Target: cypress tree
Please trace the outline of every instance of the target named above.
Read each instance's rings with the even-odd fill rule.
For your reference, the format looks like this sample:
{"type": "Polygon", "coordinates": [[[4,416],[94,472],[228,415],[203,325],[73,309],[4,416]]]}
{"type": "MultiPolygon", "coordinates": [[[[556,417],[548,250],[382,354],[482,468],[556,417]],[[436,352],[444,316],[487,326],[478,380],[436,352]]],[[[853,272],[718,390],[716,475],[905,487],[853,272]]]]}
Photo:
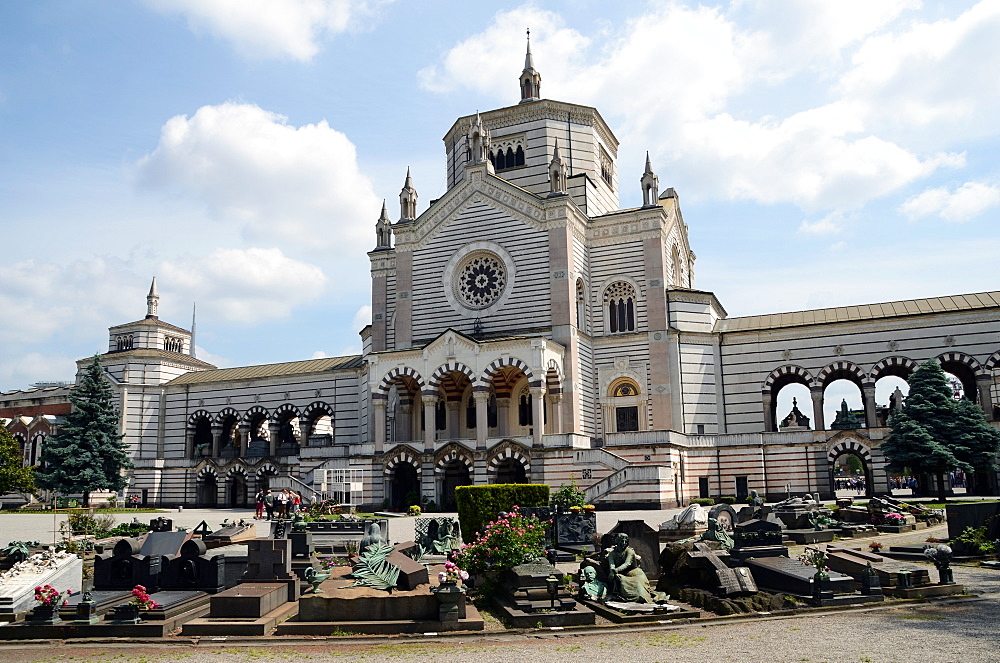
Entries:
{"type": "Polygon", "coordinates": [[[93,361],[85,370],[79,384],[71,393],[72,411],[65,418],[59,432],[46,440],[41,456],[41,467],[37,472],[37,482],[40,487],[64,493],[83,493],[84,505],[88,505],[91,491],[106,490],[118,491],[126,486],[126,478],[121,471],[132,466],[119,431],[119,416],[114,406],[114,391],[105,376],[99,356],[95,355],[93,361]]]}
{"type": "Polygon", "coordinates": [[[17,439],[5,428],[0,427],[0,494],[16,492],[23,493],[31,493],[35,491],[34,468],[23,466],[22,457],[17,439]]]}

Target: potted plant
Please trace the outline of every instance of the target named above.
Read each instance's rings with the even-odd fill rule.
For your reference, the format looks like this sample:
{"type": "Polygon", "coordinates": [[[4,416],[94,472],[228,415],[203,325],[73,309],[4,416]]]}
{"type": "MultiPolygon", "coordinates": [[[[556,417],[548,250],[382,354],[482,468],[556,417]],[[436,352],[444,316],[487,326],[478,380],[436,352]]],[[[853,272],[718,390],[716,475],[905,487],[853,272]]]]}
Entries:
{"type": "MultiPolygon", "coordinates": [[[[49,584],[42,586],[36,586],[34,593],[34,599],[37,603],[32,612],[31,621],[35,623],[50,624],[59,623],[61,620],[58,614],[58,609],[61,605],[65,605],[68,602],[63,598],[63,594],[49,584]]],[[[68,597],[72,592],[68,590],[65,593],[68,597]]]]}
{"type": "Polygon", "coordinates": [[[871,552],[876,553],[880,552],[884,546],[881,542],[875,541],[869,542],[869,548],[871,552]]]}
{"type": "Polygon", "coordinates": [[[592,504],[584,504],[582,508],[585,513],[594,513],[596,510],[596,506],[592,504]]]}
{"type": "Polygon", "coordinates": [[[573,505],[569,507],[569,512],[578,514],[583,512],[583,506],[575,505],[573,505]]]}

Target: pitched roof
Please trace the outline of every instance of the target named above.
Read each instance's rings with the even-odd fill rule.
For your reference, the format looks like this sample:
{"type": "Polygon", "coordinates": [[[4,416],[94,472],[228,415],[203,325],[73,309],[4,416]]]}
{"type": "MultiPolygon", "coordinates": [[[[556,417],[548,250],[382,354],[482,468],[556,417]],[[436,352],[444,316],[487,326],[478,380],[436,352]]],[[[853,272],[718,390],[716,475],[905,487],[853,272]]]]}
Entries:
{"type": "Polygon", "coordinates": [[[881,319],[948,312],[956,312],[1000,308],[1000,290],[978,293],[860,305],[722,319],[718,320],[715,327],[716,332],[729,333],[833,323],[881,319]]]}
{"type": "Polygon", "coordinates": [[[196,384],[277,377],[337,370],[360,368],[364,363],[360,354],[342,357],[337,357],[281,363],[189,372],[170,381],[168,385],[196,384]]]}

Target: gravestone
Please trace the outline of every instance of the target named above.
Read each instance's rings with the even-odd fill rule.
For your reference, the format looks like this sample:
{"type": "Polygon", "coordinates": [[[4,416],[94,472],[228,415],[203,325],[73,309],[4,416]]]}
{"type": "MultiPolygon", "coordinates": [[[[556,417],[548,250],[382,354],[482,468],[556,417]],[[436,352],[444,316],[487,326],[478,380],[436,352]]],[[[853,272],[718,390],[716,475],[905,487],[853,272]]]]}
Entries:
{"type": "Polygon", "coordinates": [[[31,555],[26,559],[15,564],[11,569],[0,574],[0,621],[13,621],[17,616],[35,605],[34,594],[34,587],[49,584],[61,592],[68,590],[77,593],[81,590],[83,561],[74,554],[63,552],[45,551],[31,555]]]}
{"type": "Polygon", "coordinates": [[[157,518],[151,519],[149,524],[151,532],[157,533],[162,532],[171,532],[173,529],[173,520],[165,517],[159,517],[157,518]]]}
{"type": "Polygon", "coordinates": [[[254,523],[248,523],[241,520],[232,524],[227,524],[215,531],[208,534],[203,535],[203,539],[209,547],[217,547],[250,540],[256,538],[256,529],[254,523]]]}
{"type": "Polygon", "coordinates": [[[395,545],[393,551],[386,558],[387,562],[400,569],[396,587],[403,591],[416,589],[418,585],[430,583],[427,567],[405,554],[406,551],[412,551],[416,546],[415,542],[410,541],[395,545]]]}
{"type": "Polygon", "coordinates": [[[783,534],[781,526],[777,523],[764,520],[752,519],[735,525],[733,534],[734,544],[730,554],[737,559],[742,560],[753,557],[787,556],[787,550],[782,542],[783,534]]]}
{"type": "Polygon", "coordinates": [[[182,589],[203,591],[212,594],[225,590],[225,558],[222,554],[211,557],[206,557],[207,547],[203,541],[196,539],[191,539],[182,544],[179,555],[169,556],[160,575],[160,585],[162,589],[182,589]]]}
{"type": "Polygon", "coordinates": [[[869,551],[852,549],[841,546],[828,545],[827,550],[827,564],[833,570],[851,576],[860,581],[869,566],[879,575],[880,587],[896,587],[899,583],[899,574],[902,570],[910,573],[909,577],[914,585],[927,585],[931,583],[929,570],[925,567],[893,560],[869,551]]]}
{"type": "MultiPolygon", "coordinates": [[[[785,557],[767,557],[745,560],[759,587],[768,591],[787,593],[809,597],[813,596],[813,578],[816,573],[816,568],[785,557]]],[[[831,570],[830,574],[830,587],[835,594],[849,594],[854,592],[855,582],[851,577],[831,570]]]]}
{"type": "Polygon", "coordinates": [[[139,540],[132,538],[124,538],[116,543],[111,553],[103,553],[94,557],[94,589],[99,590],[116,590],[125,589],[130,590],[137,585],[142,585],[151,593],[157,591],[162,560],[162,555],[140,555],[141,546],[139,540]]]}
{"type": "Polygon", "coordinates": [[[175,532],[169,531],[155,531],[148,534],[142,541],[138,554],[141,556],[174,556],[179,554],[180,550],[184,543],[192,537],[192,533],[188,532],[175,532]]]}
{"type": "Polygon", "coordinates": [[[270,583],[281,582],[286,584],[288,588],[288,601],[297,601],[299,594],[299,579],[291,570],[291,556],[289,548],[290,542],[286,539],[256,539],[248,542],[247,569],[243,577],[243,583],[270,583]]]}
{"type": "Polygon", "coordinates": [[[963,533],[968,526],[977,529],[985,525],[987,528],[986,539],[990,541],[1000,539],[1000,502],[978,502],[980,503],[957,504],[946,504],[948,531],[949,538],[954,539],[963,533]]]}
{"type": "Polygon", "coordinates": [[[756,593],[758,589],[750,570],[746,566],[732,567],[727,565],[719,551],[712,549],[708,544],[700,542],[694,544],[693,550],[687,553],[691,567],[708,571],[714,578],[714,586],[710,588],[722,597],[742,596],[756,593]]]}
{"type": "Polygon", "coordinates": [[[597,532],[596,513],[560,513],[555,516],[555,547],[576,547],[592,545],[594,536],[597,532]]]}
{"type": "Polygon", "coordinates": [[[629,544],[639,557],[640,566],[650,581],[660,576],[659,562],[660,554],[659,533],[648,525],[644,520],[630,520],[628,521],[619,521],[614,528],[602,537],[601,544],[604,550],[615,546],[617,533],[626,533],[629,538],[629,544]]]}

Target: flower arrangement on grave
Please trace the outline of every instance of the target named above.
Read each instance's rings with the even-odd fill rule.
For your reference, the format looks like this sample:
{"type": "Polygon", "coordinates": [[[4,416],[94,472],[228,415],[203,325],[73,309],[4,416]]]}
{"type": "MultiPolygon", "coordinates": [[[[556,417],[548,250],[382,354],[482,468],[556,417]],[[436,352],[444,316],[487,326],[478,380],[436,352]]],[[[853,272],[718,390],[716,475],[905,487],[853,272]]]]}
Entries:
{"type": "Polygon", "coordinates": [[[946,569],[950,567],[953,551],[951,547],[945,544],[939,544],[935,546],[929,546],[924,549],[924,554],[939,570],[946,569]]]}
{"type": "Polygon", "coordinates": [[[462,546],[454,560],[457,565],[472,574],[484,574],[497,571],[497,575],[518,565],[538,558],[544,555],[545,531],[551,521],[543,521],[532,515],[524,515],[516,504],[510,512],[487,525],[482,533],[477,533],[473,542],[462,546]]]}
{"type": "Polygon", "coordinates": [[[407,515],[412,516],[420,516],[422,512],[421,506],[415,505],[410,505],[407,510],[407,515]]]}
{"type": "MultiPolygon", "coordinates": [[[[34,592],[34,599],[40,606],[52,607],[60,605],[66,605],[68,601],[62,598],[63,593],[48,584],[41,586],[36,586],[34,592]]],[[[65,593],[67,597],[73,593],[67,589],[65,593]]]]}
{"type": "Polygon", "coordinates": [[[583,506],[574,505],[569,507],[569,512],[580,514],[583,510],[583,506]]]}
{"type": "Polygon", "coordinates": [[[592,504],[584,504],[582,508],[584,512],[588,513],[592,513],[596,511],[596,506],[592,504]]]}
{"type": "Polygon", "coordinates": [[[469,579],[469,575],[467,571],[461,569],[454,563],[449,561],[445,563],[445,570],[438,572],[438,578],[439,584],[457,584],[461,581],[465,581],[469,579]]]}
{"type": "Polygon", "coordinates": [[[818,580],[828,579],[829,575],[830,567],[826,565],[827,555],[825,551],[814,548],[806,548],[804,552],[798,558],[799,562],[805,565],[815,567],[817,572],[814,577],[818,580]]]}
{"type": "Polygon", "coordinates": [[[160,607],[160,604],[152,600],[145,587],[141,585],[136,585],[131,592],[132,598],[129,603],[136,606],[141,610],[152,610],[160,607]]]}
{"type": "Polygon", "coordinates": [[[896,526],[901,525],[905,522],[905,518],[902,514],[892,512],[886,513],[883,517],[884,524],[896,526]]]}
{"type": "Polygon", "coordinates": [[[350,561],[344,557],[329,556],[321,559],[320,566],[323,571],[328,571],[334,568],[350,566],[350,561]]]}
{"type": "Polygon", "coordinates": [[[881,542],[875,541],[869,542],[869,548],[871,552],[876,553],[880,552],[884,546],[881,542]]]}

